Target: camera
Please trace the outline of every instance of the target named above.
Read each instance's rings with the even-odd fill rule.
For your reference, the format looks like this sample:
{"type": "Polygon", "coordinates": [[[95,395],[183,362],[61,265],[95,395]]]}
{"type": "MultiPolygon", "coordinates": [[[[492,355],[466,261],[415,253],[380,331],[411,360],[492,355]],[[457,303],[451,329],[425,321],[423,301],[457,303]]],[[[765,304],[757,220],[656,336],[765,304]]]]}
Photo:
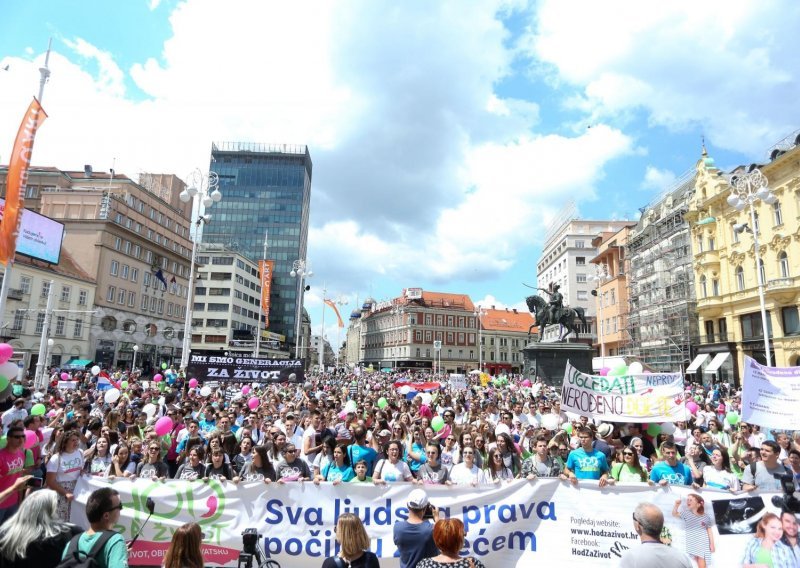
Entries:
{"type": "Polygon", "coordinates": [[[258,543],[260,538],[262,537],[255,528],[247,528],[242,532],[242,536],[243,552],[250,554],[255,554],[258,543]]]}
{"type": "Polygon", "coordinates": [[[430,502],[426,507],[424,511],[422,519],[431,520],[434,518],[434,508],[433,506],[430,502]]]}
{"type": "Polygon", "coordinates": [[[25,484],[29,487],[35,488],[39,488],[43,487],[43,479],[38,477],[31,477],[25,484]]]}
{"type": "Polygon", "coordinates": [[[793,474],[773,474],[773,477],[779,480],[784,494],[781,496],[772,496],[772,504],[782,510],[788,511],[796,514],[800,514],[800,501],[795,495],[795,486],[793,474]]]}

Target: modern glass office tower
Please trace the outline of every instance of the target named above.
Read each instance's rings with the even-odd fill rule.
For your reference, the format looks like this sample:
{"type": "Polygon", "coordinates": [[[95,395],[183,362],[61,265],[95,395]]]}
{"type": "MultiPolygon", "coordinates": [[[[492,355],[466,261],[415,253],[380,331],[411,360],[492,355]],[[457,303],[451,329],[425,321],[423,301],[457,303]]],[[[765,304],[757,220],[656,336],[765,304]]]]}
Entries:
{"type": "Polygon", "coordinates": [[[262,259],[264,254],[264,240],[267,235],[267,258],[275,261],[270,298],[269,331],[286,336],[286,346],[294,347],[295,341],[295,318],[297,307],[297,280],[290,276],[293,260],[306,259],[312,173],[312,163],[307,146],[238,142],[217,142],[212,144],[210,170],[218,174],[223,199],[210,210],[212,221],[203,227],[203,243],[220,243],[255,261],[262,259]]]}

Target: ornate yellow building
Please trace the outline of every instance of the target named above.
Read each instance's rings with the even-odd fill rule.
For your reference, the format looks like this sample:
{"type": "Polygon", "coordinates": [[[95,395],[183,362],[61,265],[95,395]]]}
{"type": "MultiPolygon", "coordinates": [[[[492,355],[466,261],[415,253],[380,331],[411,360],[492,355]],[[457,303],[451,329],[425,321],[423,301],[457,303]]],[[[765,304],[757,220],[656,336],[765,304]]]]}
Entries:
{"type": "Polygon", "coordinates": [[[797,314],[800,295],[800,141],[799,136],[771,152],[769,164],[742,166],[727,174],[720,171],[704,149],[702,158],[698,161],[695,191],[687,218],[691,222],[693,262],[701,338],[698,355],[693,364],[700,366],[706,381],[714,377],[738,382],[745,354],[765,364],[766,354],[759,297],[759,270],[762,278],[769,333],[772,366],[794,366],[800,364],[800,319],[797,314]],[[755,228],[752,221],[749,204],[740,211],[730,205],[728,198],[732,195],[731,177],[753,174],[756,168],[762,172],[775,199],[754,199],[755,228]],[[758,237],[760,262],[759,268],[754,243],[754,236],[758,237]]]}

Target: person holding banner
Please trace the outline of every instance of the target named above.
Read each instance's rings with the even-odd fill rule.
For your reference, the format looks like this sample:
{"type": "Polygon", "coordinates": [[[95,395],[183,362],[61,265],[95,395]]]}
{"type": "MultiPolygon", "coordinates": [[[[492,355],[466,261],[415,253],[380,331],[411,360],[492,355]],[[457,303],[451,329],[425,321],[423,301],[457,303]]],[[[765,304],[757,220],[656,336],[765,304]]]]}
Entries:
{"type": "Polygon", "coordinates": [[[665,442],[662,446],[664,460],[657,462],[650,472],[650,478],[653,482],[663,486],[670,484],[683,485],[692,485],[693,481],[692,473],[690,468],[684,464],[679,462],[677,458],[677,449],[674,443],[669,442],[665,442]]]}
{"type": "Polygon", "coordinates": [[[636,447],[632,446],[622,449],[622,456],[623,462],[614,464],[611,469],[611,477],[616,481],[624,483],[635,483],[648,482],[648,475],[645,469],[641,465],[636,447]]]}
{"type": "Polygon", "coordinates": [[[609,467],[604,453],[593,448],[594,437],[591,430],[585,426],[577,428],[580,447],[570,452],[565,466],[564,473],[573,484],[577,484],[579,479],[598,480],[601,488],[608,484],[609,467]]]}

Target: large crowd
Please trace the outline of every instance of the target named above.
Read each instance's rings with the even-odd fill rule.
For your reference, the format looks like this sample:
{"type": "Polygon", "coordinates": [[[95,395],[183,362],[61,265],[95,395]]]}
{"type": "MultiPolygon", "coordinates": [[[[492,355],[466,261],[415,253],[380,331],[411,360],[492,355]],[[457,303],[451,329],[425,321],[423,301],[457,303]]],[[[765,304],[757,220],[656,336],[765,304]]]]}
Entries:
{"type": "MultiPolygon", "coordinates": [[[[0,524],[11,517],[32,487],[18,488],[20,476],[34,476],[26,485],[44,485],[57,495],[57,517],[68,522],[75,484],[82,475],[109,478],[218,480],[234,489],[239,482],[290,483],[396,483],[463,485],[498,484],[517,479],[559,478],[566,481],[599,480],[600,485],[619,483],[676,484],[723,489],[734,493],[755,489],[781,491],[781,474],[800,484],[800,432],[764,430],[740,420],[740,393],[727,384],[686,384],[686,421],[658,424],[602,422],[562,411],[557,389],[511,376],[488,382],[485,376],[471,375],[458,388],[429,374],[348,373],[308,375],[304,384],[203,384],[169,368],[156,380],[122,372],[94,372],[67,374],[54,370],[48,389],[36,391],[25,379],[16,381],[2,412],[5,445],[0,454],[0,524]]],[[[674,513],[691,521],[699,515],[697,504],[688,498],[674,513]]],[[[787,529],[783,542],[800,557],[795,524],[793,537],[787,529]]]]}

